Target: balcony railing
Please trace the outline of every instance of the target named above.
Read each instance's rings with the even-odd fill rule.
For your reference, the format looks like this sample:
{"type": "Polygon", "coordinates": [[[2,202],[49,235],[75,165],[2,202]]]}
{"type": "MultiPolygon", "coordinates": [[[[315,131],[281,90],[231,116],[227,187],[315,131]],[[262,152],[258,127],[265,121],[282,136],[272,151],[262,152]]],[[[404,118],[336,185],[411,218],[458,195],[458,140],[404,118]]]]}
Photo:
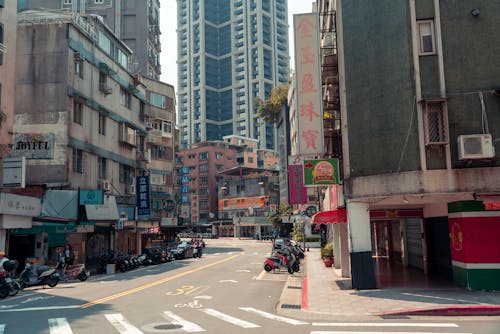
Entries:
{"type": "Polygon", "coordinates": [[[7,53],[7,46],[5,44],[1,43],[0,44],[0,53],[5,54],[7,53]]]}

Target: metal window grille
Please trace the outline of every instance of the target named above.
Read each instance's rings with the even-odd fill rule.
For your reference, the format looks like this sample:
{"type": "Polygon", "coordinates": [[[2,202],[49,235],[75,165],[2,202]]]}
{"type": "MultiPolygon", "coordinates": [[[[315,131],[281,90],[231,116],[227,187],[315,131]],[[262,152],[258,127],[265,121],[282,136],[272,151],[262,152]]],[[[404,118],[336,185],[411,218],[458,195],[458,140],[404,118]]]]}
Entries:
{"type": "Polygon", "coordinates": [[[449,143],[448,128],[447,105],[446,100],[431,100],[429,101],[425,101],[425,115],[424,119],[425,125],[425,137],[426,145],[444,145],[449,143]]]}

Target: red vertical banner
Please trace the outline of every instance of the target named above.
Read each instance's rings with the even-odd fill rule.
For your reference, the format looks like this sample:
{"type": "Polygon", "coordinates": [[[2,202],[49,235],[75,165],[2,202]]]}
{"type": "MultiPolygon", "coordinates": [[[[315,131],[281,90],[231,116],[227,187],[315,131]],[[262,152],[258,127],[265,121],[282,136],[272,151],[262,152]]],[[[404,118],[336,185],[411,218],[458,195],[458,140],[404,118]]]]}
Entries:
{"type": "Polygon", "coordinates": [[[199,196],[197,195],[191,195],[191,222],[194,223],[198,223],[199,221],[199,196]]]}

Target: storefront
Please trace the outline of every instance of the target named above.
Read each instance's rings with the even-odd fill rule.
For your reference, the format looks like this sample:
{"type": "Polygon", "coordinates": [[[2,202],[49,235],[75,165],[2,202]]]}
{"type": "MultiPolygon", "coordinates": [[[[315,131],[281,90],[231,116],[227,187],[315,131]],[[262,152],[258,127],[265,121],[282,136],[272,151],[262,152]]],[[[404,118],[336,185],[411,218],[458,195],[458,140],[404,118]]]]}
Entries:
{"type": "MultiPolygon", "coordinates": [[[[15,229],[31,229],[33,217],[39,216],[41,211],[41,202],[39,198],[8,193],[0,193],[0,251],[6,251],[10,257],[11,256],[9,240],[10,232],[15,229]]],[[[43,255],[43,252],[47,250],[41,242],[38,251],[39,255],[43,255]]],[[[33,246],[32,253],[35,254],[35,242],[33,241],[28,242],[33,246]]]]}

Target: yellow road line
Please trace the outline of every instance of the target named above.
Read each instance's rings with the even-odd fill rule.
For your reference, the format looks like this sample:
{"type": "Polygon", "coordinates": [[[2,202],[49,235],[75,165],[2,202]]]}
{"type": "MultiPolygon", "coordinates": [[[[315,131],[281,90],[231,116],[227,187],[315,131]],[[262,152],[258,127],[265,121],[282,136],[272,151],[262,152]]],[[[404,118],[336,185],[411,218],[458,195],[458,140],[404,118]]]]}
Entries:
{"type": "Polygon", "coordinates": [[[231,257],[208,264],[188,271],[182,272],[172,276],[156,281],[125,291],[105,297],[92,301],[86,303],[79,306],[79,308],[88,308],[95,305],[104,303],[115,299],[135,293],[161,284],[205,269],[231,260],[239,256],[240,255],[233,255],[231,257]]]}

